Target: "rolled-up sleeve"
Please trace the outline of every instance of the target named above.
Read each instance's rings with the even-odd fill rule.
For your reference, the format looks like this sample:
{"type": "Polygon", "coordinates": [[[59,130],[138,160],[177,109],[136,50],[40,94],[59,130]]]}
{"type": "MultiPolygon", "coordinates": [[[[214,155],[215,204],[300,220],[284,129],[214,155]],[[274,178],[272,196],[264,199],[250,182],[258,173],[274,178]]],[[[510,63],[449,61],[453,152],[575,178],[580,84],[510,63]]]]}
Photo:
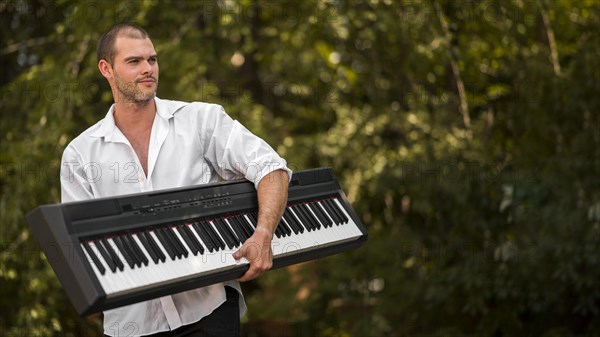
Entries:
{"type": "Polygon", "coordinates": [[[280,170],[286,171],[290,180],[292,172],[287,166],[287,162],[277,154],[275,150],[262,139],[255,135],[237,121],[232,119],[220,106],[216,105],[204,119],[200,130],[204,145],[205,157],[213,166],[219,175],[226,179],[245,178],[253,183],[257,187],[262,178],[273,171],[280,170]]]}

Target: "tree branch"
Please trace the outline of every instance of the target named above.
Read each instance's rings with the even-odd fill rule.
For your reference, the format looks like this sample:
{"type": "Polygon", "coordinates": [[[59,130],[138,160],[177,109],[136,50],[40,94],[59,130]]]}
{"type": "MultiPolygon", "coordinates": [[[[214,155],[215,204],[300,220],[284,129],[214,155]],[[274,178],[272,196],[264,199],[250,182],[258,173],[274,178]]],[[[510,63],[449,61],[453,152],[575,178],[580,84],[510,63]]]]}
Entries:
{"type": "Polygon", "coordinates": [[[538,2],[540,8],[540,12],[543,24],[546,34],[550,51],[550,57],[555,75],[561,75],[561,67],[559,61],[559,57],[556,44],[554,32],[551,26],[550,21],[546,7],[546,1],[542,0],[538,2]]]}
{"type": "Polygon", "coordinates": [[[45,44],[49,42],[49,38],[47,37],[40,37],[38,38],[34,38],[19,42],[9,45],[0,49],[0,55],[4,55],[12,53],[17,51],[23,47],[30,47],[37,46],[45,44]]]}
{"type": "Polygon", "coordinates": [[[87,34],[84,39],[80,42],[78,53],[75,59],[71,62],[70,62],[68,66],[71,70],[71,77],[73,78],[77,78],[80,69],[81,63],[87,53],[89,44],[91,37],[87,34]]]}
{"type": "MultiPolygon", "coordinates": [[[[464,84],[458,64],[458,57],[455,46],[450,42],[449,48],[450,50],[450,65],[455,82],[460,103],[459,108],[463,121],[466,132],[467,139],[472,139],[471,122],[469,112],[469,108],[464,84]]],[[[450,31],[446,17],[439,3],[433,2],[434,6],[440,22],[443,32],[448,40],[452,41],[453,37],[450,31]]]]}

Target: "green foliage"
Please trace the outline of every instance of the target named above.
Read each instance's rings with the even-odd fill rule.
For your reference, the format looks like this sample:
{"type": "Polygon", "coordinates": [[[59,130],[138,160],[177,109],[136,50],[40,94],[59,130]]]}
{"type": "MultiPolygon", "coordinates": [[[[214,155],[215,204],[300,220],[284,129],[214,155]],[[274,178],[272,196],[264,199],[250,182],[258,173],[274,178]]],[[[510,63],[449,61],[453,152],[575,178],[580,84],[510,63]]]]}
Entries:
{"type": "Polygon", "coordinates": [[[369,230],[369,242],[357,251],[269,273],[245,286],[250,311],[245,321],[247,335],[398,336],[533,336],[598,335],[600,320],[600,112],[600,7],[597,1],[538,0],[476,1],[136,1],[122,2],[20,1],[0,0],[1,31],[0,118],[0,329],[9,335],[72,336],[100,334],[100,317],[77,318],[27,227],[23,216],[39,204],[60,201],[58,174],[61,153],[67,142],[105,114],[111,102],[107,84],[97,71],[94,48],[100,33],[115,23],[132,19],[148,29],[160,57],[160,98],[216,102],[266,140],[296,169],[321,166],[332,166],[348,196],[369,230]]]}

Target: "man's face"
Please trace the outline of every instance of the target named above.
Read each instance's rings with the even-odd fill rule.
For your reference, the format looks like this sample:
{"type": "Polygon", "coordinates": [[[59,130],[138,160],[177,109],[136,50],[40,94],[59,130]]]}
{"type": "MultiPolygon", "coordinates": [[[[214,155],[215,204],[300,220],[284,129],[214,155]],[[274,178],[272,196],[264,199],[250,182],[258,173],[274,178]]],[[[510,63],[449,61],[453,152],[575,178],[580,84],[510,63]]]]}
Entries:
{"type": "Polygon", "coordinates": [[[115,94],[119,96],[114,99],[129,103],[145,103],[151,100],[155,97],[158,83],[159,70],[156,53],[150,39],[136,39],[125,37],[117,37],[115,44],[115,56],[112,67],[113,68],[114,84],[116,90],[115,94]]]}

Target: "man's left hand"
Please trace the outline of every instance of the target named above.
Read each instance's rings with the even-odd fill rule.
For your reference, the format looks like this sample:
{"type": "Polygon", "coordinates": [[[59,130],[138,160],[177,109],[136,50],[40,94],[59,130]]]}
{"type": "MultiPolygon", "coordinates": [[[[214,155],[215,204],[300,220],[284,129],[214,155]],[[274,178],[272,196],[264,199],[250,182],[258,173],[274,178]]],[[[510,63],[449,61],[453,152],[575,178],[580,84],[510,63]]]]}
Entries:
{"type": "Polygon", "coordinates": [[[272,268],[272,264],[273,256],[271,247],[271,243],[273,234],[267,228],[258,227],[252,236],[246,240],[244,244],[232,255],[237,260],[244,257],[249,261],[250,265],[248,271],[239,278],[238,281],[243,282],[254,279],[272,268]]]}

